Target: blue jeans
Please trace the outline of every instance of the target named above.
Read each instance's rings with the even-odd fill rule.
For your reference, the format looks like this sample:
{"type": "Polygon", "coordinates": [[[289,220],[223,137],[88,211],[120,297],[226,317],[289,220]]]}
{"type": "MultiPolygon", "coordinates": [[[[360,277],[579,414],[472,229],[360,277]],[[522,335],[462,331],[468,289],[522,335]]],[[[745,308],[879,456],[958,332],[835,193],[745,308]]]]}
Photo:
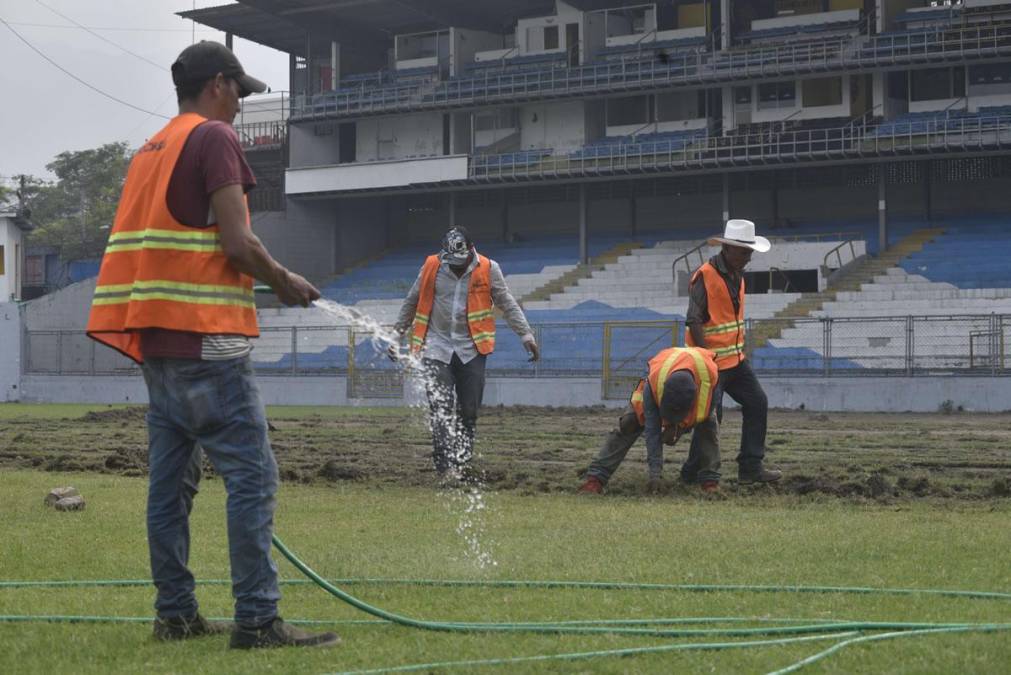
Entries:
{"type": "Polygon", "coordinates": [[[192,616],[197,610],[194,579],[187,566],[189,554],[189,513],[200,478],[201,447],[224,482],[227,493],[228,540],[236,623],[246,626],[259,626],[275,617],[280,596],[277,580],[277,569],[270,555],[278,476],[277,465],[268,439],[265,413],[248,357],[223,361],[206,361],[175,359],[148,359],[142,367],[151,402],[147,418],[149,434],[149,483],[147,521],[152,577],[157,590],[155,609],[160,617],[192,616]]]}

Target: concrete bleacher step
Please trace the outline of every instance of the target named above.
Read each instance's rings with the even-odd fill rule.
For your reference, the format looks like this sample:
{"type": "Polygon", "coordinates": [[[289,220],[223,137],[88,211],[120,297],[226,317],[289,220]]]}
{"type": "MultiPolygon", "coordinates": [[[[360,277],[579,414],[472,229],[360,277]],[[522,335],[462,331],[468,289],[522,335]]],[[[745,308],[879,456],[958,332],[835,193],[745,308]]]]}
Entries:
{"type": "Polygon", "coordinates": [[[516,294],[518,299],[522,303],[547,300],[551,299],[552,295],[564,292],[568,287],[576,285],[580,280],[587,277],[597,270],[602,270],[607,265],[613,263],[620,257],[641,246],[640,242],[627,242],[618,244],[605,252],[591,259],[588,264],[580,264],[554,279],[522,296],[516,294]]]}
{"type": "Polygon", "coordinates": [[[940,228],[927,228],[915,231],[879,253],[876,258],[864,257],[857,260],[839,272],[835,278],[830,280],[828,288],[824,291],[817,293],[807,293],[775,315],[776,321],[769,321],[752,331],[751,340],[756,347],[764,347],[771,340],[780,338],[784,330],[796,326],[794,320],[806,318],[822,311],[827,303],[834,302],[841,291],[852,292],[861,290],[862,286],[878,276],[894,276],[887,271],[896,267],[899,261],[915,252],[921,251],[925,244],[943,234],[944,230],[940,228]]]}

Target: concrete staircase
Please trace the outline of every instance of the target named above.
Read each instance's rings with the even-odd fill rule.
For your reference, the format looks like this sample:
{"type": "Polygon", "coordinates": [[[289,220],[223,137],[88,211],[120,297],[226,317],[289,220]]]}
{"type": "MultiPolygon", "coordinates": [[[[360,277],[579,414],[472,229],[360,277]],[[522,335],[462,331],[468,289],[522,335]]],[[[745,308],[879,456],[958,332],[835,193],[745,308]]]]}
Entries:
{"type": "Polygon", "coordinates": [[[889,269],[895,267],[901,259],[921,250],[929,242],[944,232],[942,228],[929,228],[914,232],[883,251],[876,257],[867,256],[856,261],[839,272],[835,278],[831,279],[826,290],[816,293],[805,293],[798,299],[774,315],[771,320],[763,322],[749,333],[748,338],[752,347],[763,347],[772,339],[780,338],[784,330],[794,327],[796,319],[808,318],[815,312],[821,311],[826,303],[834,302],[840,292],[856,292],[861,290],[862,285],[872,282],[876,277],[886,274],[889,269]]]}
{"type": "Polygon", "coordinates": [[[577,285],[580,279],[588,278],[596,271],[603,270],[606,265],[615,263],[622,256],[628,255],[631,251],[642,246],[639,242],[626,242],[617,245],[592,259],[588,264],[580,264],[562,275],[518,298],[521,303],[533,301],[545,301],[550,299],[553,294],[563,293],[565,289],[577,285]]]}

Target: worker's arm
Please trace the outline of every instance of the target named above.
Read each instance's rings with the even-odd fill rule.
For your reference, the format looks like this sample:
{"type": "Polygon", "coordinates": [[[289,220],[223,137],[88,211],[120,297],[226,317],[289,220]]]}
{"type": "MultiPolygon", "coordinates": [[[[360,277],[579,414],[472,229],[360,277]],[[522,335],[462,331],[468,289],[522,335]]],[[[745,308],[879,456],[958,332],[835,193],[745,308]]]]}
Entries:
{"type": "Polygon", "coordinates": [[[648,379],[644,384],[643,395],[644,423],[644,435],[646,444],[648,472],[650,480],[656,480],[662,476],[663,460],[663,447],[661,435],[662,422],[659,410],[654,398],[648,379]]]}
{"type": "Polygon", "coordinates": [[[710,318],[708,311],[708,299],[703,276],[700,274],[694,279],[689,288],[689,302],[686,314],[686,324],[696,346],[707,347],[703,328],[710,318]]]}
{"type": "MultiPolygon", "coordinates": [[[[414,321],[416,315],[420,292],[421,281],[424,267],[419,272],[418,276],[403,303],[399,312],[397,320],[394,326],[395,333],[401,338],[406,334],[414,321]]],[[[390,344],[387,351],[390,359],[396,362],[400,357],[399,348],[399,344],[390,344]]]]}
{"type": "Polygon", "coordinates": [[[420,270],[418,276],[408,293],[400,309],[394,328],[397,333],[401,336],[406,333],[412,324],[415,318],[420,294],[420,289],[422,274],[420,270]]]}
{"type": "Polygon", "coordinates": [[[222,249],[229,262],[239,271],[267,283],[284,304],[306,306],[320,297],[320,292],[302,276],[291,272],[274,260],[262,243],[247,224],[248,213],[242,186],[238,184],[223,186],[211,194],[211,204],[219,230],[222,249]]]}
{"type": "Polygon", "coordinates": [[[531,360],[539,360],[539,349],[532,331],[522,309],[509,290],[505,281],[504,276],[497,262],[491,261],[490,278],[491,292],[494,305],[500,309],[509,327],[520,337],[524,347],[531,355],[531,360]]]}

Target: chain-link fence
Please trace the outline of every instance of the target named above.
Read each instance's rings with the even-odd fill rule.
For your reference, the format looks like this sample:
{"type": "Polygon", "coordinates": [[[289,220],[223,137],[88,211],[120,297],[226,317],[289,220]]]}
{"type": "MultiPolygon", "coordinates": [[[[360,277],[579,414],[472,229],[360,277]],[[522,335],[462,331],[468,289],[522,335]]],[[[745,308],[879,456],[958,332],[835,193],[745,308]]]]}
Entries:
{"type": "MultiPolygon", "coordinates": [[[[754,368],[763,376],[827,377],[846,376],[900,376],[933,375],[992,376],[1009,374],[1011,339],[1011,315],[989,315],[817,318],[748,320],[746,350],[754,368]]],[[[682,321],[547,323],[532,326],[543,356],[539,362],[531,362],[519,339],[505,326],[500,324],[495,354],[488,362],[489,377],[557,378],[600,378],[604,399],[624,399],[643,372],[648,359],[665,347],[684,344],[684,323],[682,321]]],[[[403,392],[402,374],[368,333],[345,327],[320,326],[272,327],[263,327],[260,338],[254,340],[253,363],[258,373],[267,376],[348,376],[348,395],[353,398],[399,398],[403,392]]],[[[27,374],[54,375],[138,375],[139,370],[129,359],[87,338],[83,331],[26,331],[24,345],[24,369],[27,374]]]]}

